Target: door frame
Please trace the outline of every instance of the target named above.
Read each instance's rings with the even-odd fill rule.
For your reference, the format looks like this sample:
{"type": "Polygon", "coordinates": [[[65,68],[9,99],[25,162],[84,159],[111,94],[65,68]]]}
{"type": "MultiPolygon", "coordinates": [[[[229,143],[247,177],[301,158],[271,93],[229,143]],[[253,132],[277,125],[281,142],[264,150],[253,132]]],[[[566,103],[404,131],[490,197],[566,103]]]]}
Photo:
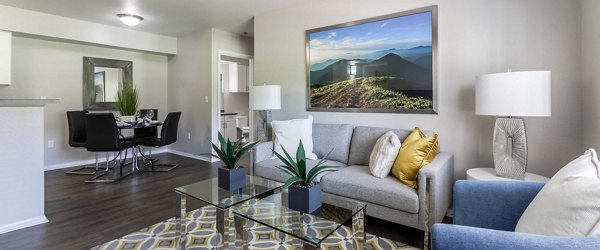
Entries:
{"type": "Polygon", "coordinates": [[[250,128],[249,137],[250,142],[254,140],[254,117],[252,109],[251,111],[252,95],[252,87],[254,84],[254,75],[253,56],[240,53],[223,50],[219,50],[216,65],[217,70],[216,75],[213,79],[212,90],[212,94],[211,113],[213,117],[213,123],[211,127],[211,139],[214,143],[218,141],[218,133],[220,129],[221,119],[220,111],[221,109],[221,76],[220,78],[221,70],[221,56],[227,56],[249,60],[249,73],[248,77],[249,85],[248,92],[249,96],[248,111],[248,120],[250,128]]]}

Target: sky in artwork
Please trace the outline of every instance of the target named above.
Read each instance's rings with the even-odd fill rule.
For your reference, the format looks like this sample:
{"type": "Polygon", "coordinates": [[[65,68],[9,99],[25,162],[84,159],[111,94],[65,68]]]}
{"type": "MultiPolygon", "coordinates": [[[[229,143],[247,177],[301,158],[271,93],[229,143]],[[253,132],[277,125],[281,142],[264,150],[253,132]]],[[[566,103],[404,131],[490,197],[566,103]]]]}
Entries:
{"type": "Polygon", "coordinates": [[[392,49],[400,50],[404,49],[408,49],[419,46],[431,46],[432,40],[432,15],[430,11],[420,13],[388,19],[352,26],[334,29],[312,33],[309,35],[310,59],[311,64],[322,62],[329,59],[378,59],[369,57],[378,54],[374,52],[392,49]]]}

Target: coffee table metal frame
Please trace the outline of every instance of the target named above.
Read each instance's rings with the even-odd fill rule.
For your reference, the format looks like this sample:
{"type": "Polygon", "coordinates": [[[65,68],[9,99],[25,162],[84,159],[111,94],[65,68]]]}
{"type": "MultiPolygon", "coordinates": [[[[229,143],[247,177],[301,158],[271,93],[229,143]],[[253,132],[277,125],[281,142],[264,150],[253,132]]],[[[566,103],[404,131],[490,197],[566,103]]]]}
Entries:
{"type": "MultiPolygon", "coordinates": [[[[235,239],[232,245],[229,241],[231,236],[229,233],[231,226],[226,224],[225,220],[232,217],[231,209],[236,206],[257,198],[265,197],[280,191],[284,184],[255,176],[246,175],[246,188],[230,191],[218,187],[218,178],[214,178],[179,187],[175,189],[176,197],[176,227],[179,249],[185,249],[187,242],[185,223],[185,219],[187,215],[186,204],[187,197],[195,199],[212,206],[216,207],[216,225],[218,233],[222,236],[222,245],[223,249],[235,248],[235,239]],[[215,201],[215,191],[217,198],[215,201]]],[[[237,233],[232,236],[236,237],[237,233]]]]}
{"type": "MultiPolygon", "coordinates": [[[[275,230],[281,235],[289,235],[301,241],[303,249],[314,250],[320,248],[320,244],[344,224],[351,221],[352,225],[352,234],[355,241],[354,245],[355,249],[363,249],[366,242],[366,208],[367,204],[359,201],[347,198],[341,198],[347,200],[346,204],[352,204],[352,208],[350,209],[324,203],[320,212],[324,214],[331,208],[335,210],[341,209],[346,211],[349,215],[342,218],[338,217],[337,221],[333,221],[323,218],[316,213],[310,214],[304,214],[287,207],[287,191],[282,192],[277,192],[270,196],[266,197],[254,204],[248,205],[240,206],[233,210],[236,230],[236,234],[240,234],[244,245],[244,249],[248,249],[248,221],[252,221],[275,230]],[[291,213],[298,217],[298,223],[304,223],[305,218],[312,218],[320,223],[327,222],[332,222],[332,229],[323,237],[316,237],[308,235],[298,236],[302,234],[297,226],[291,230],[289,221],[285,222],[284,218],[278,216],[291,213]],[[260,204],[273,203],[272,217],[277,217],[273,220],[283,224],[286,229],[268,222],[274,218],[269,218],[269,214],[252,213],[258,210],[264,211],[266,209],[260,209],[260,204]]],[[[307,226],[304,224],[301,227],[307,226]]]]}

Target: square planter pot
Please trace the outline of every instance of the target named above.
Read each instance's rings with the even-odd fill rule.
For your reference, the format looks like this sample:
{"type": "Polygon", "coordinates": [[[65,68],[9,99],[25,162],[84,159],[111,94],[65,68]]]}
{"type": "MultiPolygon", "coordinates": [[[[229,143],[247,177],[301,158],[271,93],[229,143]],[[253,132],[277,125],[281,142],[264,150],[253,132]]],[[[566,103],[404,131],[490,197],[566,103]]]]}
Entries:
{"type": "Polygon", "coordinates": [[[321,185],[322,184],[318,183],[311,187],[307,188],[302,186],[294,186],[296,185],[289,186],[288,206],[292,209],[304,213],[312,213],[321,207],[322,203],[321,185]]]}
{"type": "Polygon", "coordinates": [[[222,167],[218,169],[218,186],[223,189],[230,190],[235,190],[246,187],[246,168],[242,167],[235,169],[227,169],[222,167]]]}

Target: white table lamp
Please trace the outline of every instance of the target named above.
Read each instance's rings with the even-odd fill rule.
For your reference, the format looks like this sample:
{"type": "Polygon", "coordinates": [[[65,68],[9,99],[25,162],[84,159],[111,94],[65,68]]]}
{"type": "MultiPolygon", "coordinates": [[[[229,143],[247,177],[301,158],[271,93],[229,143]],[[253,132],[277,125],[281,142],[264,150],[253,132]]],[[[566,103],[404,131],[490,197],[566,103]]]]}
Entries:
{"type": "Polygon", "coordinates": [[[527,141],[524,120],[516,117],[538,117],[551,116],[551,71],[524,71],[522,72],[509,72],[484,75],[477,77],[476,90],[476,104],[475,111],[476,115],[503,116],[508,118],[496,118],[493,140],[493,150],[494,166],[498,176],[516,179],[524,179],[527,165],[527,141]]]}
{"type": "Polygon", "coordinates": [[[260,120],[258,124],[263,124],[257,128],[257,133],[259,141],[265,141],[270,140],[271,130],[271,120],[272,122],[271,110],[277,110],[281,109],[281,89],[279,85],[265,85],[261,86],[253,86],[251,92],[252,96],[251,100],[251,109],[259,111],[259,116],[260,120]]]}

